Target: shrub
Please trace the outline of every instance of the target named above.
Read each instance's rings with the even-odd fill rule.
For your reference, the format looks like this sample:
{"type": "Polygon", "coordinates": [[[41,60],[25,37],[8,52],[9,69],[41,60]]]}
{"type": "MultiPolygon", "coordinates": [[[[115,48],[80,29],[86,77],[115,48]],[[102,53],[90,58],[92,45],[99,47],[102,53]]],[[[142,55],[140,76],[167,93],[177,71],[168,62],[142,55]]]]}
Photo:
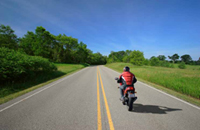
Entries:
{"type": "Polygon", "coordinates": [[[138,49],[137,51],[135,50],[131,52],[130,55],[130,61],[132,64],[140,66],[143,65],[144,60],[145,60],[143,52],[140,52],[138,49]]]}
{"type": "Polygon", "coordinates": [[[175,64],[169,64],[169,68],[175,68],[174,65],[175,64]]]}
{"type": "Polygon", "coordinates": [[[181,69],[185,69],[186,67],[185,62],[182,62],[177,66],[181,69]]]}
{"type": "Polygon", "coordinates": [[[149,60],[147,59],[144,60],[144,65],[149,65],[149,60]]]}
{"type": "Polygon", "coordinates": [[[151,57],[150,61],[150,65],[153,66],[159,66],[160,64],[159,59],[156,57],[151,57]]]}
{"type": "Polygon", "coordinates": [[[169,67],[170,65],[170,63],[166,61],[160,61],[160,66],[165,67],[169,67]]]}
{"type": "Polygon", "coordinates": [[[0,48],[0,80],[14,80],[25,77],[30,77],[34,76],[37,72],[47,72],[57,70],[57,67],[47,59],[37,56],[30,56],[17,51],[16,51],[6,48],[2,47],[4,48],[0,48]]]}

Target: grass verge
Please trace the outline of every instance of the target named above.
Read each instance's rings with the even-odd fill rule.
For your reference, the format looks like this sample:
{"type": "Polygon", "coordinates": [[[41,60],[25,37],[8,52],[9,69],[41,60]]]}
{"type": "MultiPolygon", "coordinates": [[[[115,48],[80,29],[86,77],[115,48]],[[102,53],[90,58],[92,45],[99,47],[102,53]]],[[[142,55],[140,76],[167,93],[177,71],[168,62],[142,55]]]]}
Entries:
{"type": "Polygon", "coordinates": [[[59,64],[57,63],[56,65],[58,69],[59,70],[48,73],[40,73],[35,76],[35,78],[30,79],[26,81],[20,81],[16,83],[6,83],[2,86],[1,84],[0,88],[0,104],[2,104],[8,101],[24,94],[34,90],[50,83],[66,76],[67,75],[71,74],[87,66],[84,64],[59,64]]]}
{"type": "Polygon", "coordinates": [[[107,64],[106,66],[121,73],[123,69],[124,66],[128,66],[130,67],[132,72],[136,75],[137,79],[156,88],[161,90],[165,92],[175,96],[186,101],[196,105],[199,106],[200,106],[200,100],[197,98],[192,97],[192,96],[187,93],[188,94],[183,93],[189,91],[189,93],[193,93],[198,95],[200,91],[200,87],[198,86],[200,81],[199,74],[200,71],[188,69],[183,70],[176,68],[153,67],[151,66],[135,66],[129,63],[110,63],[112,64],[107,64]],[[190,78],[185,78],[185,77],[189,77],[190,78]],[[186,81],[188,82],[190,83],[186,83],[186,81]]]}

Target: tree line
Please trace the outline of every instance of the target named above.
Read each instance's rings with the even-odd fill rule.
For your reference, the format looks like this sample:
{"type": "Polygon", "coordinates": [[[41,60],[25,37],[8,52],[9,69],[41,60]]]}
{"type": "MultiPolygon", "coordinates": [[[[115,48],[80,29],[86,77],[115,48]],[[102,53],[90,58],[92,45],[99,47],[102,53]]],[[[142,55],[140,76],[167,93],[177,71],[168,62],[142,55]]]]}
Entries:
{"type": "Polygon", "coordinates": [[[15,34],[13,29],[10,26],[0,25],[0,47],[3,47],[15,50],[20,52],[25,53],[31,56],[40,56],[44,58],[46,58],[53,62],[72,63],[78,63],[99,64],[106,64],[106,59],[107,57],[98,52],[97,53],[93,53],[90,49],[88,49],[86,44],[82,42],[78,42],[78,39],[68,36],[64,34],[60,34],[56,36],[52,34],[44,28],[45,27],[40,26],[35,29],[35,32],[29,31],[22,37],[20,38],[15,34]]]}
{"type": "Polygon", "coordinates": [[[116,52],[112,51],[111,52],[108,57],[104,56],[100,53],[94,53],[89,49],[88,49],[86,44],[82,42],[78,42],[78,39],[64,34],[60,34],[56,36],[47,31],[44,27],[40,26],[35,29],[35,32],[29,31],[21,38],[18,38],[13,29],[9,26],[1,25],[0,28],[0,47],[4,47],[15,50],[20,52],[25,53],[31,56],[40,56],[48,59],[53,62],[70,63],[78,63],[99,64],[103,64],[115,62],[122,62],[131,63],[137,65],[147,65],[158,66],[173,67],[173,64],[169,63],[178,63],[183,62],[186,64],[196,65],[200,65],[200,59],[196,61],[193,61],[190,55],[187,54],[180,56],[176,54],[168,57],[171,61],[166,61],[167,56],[161,55],[157,56],[153,56],[149,59],[145,59],[143,52],[137,50],[133,50],[120,51],[116,52]]]}
{"type": "Polygon", "coordinates": [[[177,54],[172,55],[167,57],[171,60],[170,61],[166,60],[168,58],[164,55],[153,56],[149,59],[145,59],[144,56],[143,52],[142,52],[138,50],[136,51],[135,49],[134,51],[130,50],[125,50],[127,51],[120,51],[116,52],[112,51],[109,55],[107,59],[108,64],[109,63],[116,62],[122,62],[131,63],[137,65],[146,65],[157,66],[172,67],[173,69],[173,64],[170,63],[178,63],[194,65],[200,65],[200,59],[196,61],[193,61],[190,55],[187,54],[180,56],[177,54]],[[178,59],[181,58],[181,60],[178,59]]]}

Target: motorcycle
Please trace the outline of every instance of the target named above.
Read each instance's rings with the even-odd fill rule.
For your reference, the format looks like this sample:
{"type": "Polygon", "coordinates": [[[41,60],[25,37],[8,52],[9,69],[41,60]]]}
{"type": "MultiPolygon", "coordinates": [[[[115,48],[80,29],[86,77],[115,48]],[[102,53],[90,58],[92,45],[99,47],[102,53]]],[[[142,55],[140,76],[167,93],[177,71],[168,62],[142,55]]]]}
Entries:
{"type": "MultiPolygon", "coordinates": [[[[136,89],[132,86],[128,86],[124,89],[126,90],[123,90],[124,96],[124,101],[122,101],[123,106],[124,105],[127,105],[128,107],[128,111],[132,111],[133,107],[133,104],[134,102],[137,98],[135,94],[136,93],[138,93],[134,90],[136,89]]],[[[122,82],[118,79],[120,78],[115,78],[116,81],[117,79],[117,83],[121,83],[122,82]]]]}

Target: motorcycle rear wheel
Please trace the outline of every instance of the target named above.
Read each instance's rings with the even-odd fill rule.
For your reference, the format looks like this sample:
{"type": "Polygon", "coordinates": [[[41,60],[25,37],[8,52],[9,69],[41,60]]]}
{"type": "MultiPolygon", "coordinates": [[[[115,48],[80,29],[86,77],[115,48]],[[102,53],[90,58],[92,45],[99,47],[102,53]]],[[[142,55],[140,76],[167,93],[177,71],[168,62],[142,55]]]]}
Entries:
{"type": "Polygon", "coordinates": [[[134,99],[133,98],[129,98],[128,102],[127,106],[128,104],[128,111],[132,111],[133,107],[133,101],[134,99]]]}

